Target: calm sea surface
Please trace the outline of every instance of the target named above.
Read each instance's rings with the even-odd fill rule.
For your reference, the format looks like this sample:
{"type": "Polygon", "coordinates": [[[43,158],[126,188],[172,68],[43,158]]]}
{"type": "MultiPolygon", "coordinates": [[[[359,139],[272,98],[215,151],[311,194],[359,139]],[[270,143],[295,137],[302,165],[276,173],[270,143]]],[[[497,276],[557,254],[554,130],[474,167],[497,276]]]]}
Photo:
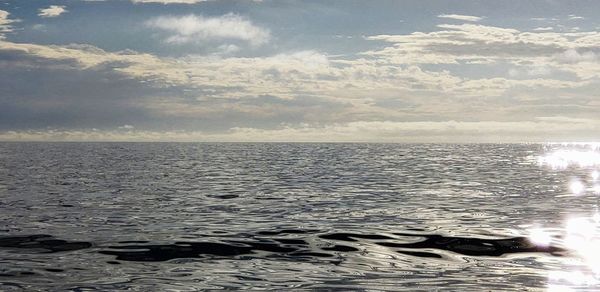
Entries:
{"type": "Polygon", "coordinates": [[[600,159],[595,145],[495,144],[470,145],[418,144],[339,144],[133,143],[0,143],[0,291],[96,291],[191,291],[218,289],[419,291],[424,290],[474,291],[570,289],[583,291],[600,289],[600,247],[597,208],[600,190],[597,184],[600,159]]]}

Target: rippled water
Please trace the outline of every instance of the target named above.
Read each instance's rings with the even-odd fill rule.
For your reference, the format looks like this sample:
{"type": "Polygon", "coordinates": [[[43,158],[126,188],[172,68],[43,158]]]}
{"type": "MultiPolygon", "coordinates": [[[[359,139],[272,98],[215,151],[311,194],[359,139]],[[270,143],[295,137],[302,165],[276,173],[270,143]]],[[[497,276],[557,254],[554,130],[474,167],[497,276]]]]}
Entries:
{"type": "MultiPolygon", "coordinates": [[[[564,148],[584,149],[586,145],[498,144],[467,145],[419,144],[266,144],[140,143],[0,143],[0,290],[77,290],[190,291],[227,288],[363,290],[544,290],[557,287],[587,290],[598,288],[594,270],[569,243],[565,221],[574,216],[587,216],[596,212],[599,197],[590,173],[598,165],[542,159],[564,148]]],[[[593,155],[597,148],[580,155],[593,155]]]]}

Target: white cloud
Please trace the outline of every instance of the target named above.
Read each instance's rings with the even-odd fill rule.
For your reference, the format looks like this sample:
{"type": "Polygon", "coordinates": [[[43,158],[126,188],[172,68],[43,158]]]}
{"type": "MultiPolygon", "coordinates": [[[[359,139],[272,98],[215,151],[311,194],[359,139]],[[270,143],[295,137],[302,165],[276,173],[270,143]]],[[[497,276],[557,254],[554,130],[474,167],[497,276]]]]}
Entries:
{"type": "Polygon", "coordinates": [[[268,29],[262,28],[255,25],[250,21],[237,14],[230,13],[219,17],[206,17],[194,15],[180,16],[164,16],[158,17],[148,20],[145,24],[149,27],[158,29],[169,32],[174,34],[165,39],[166,43],[176,44],[200,42],[210,40],[225,40],[229,39],[245,41],[255,46],[261,45],[268,42],[270,38],[270,33],[268,29]]]}
{"type": "MultiPolygon", "coordinates": [[[[387,47],[379,51],[369,52],[373,54],[395,54],[413,52],[425,55],[432,54],[439,59],[439,63],[455,63],[460,59],[475,57],[480,58],[485,56],[493,58],[507,58],[521,56],[533,57],[543,55],[550,55],[559,50],[577,46],[595,46],[600,33],[594,32],[568,33],[542,32],[522,32],[516,29],[472,24],[462,24],[458,25],[442,24],[437,26],[442,30],[427,33],[417,32],[404,35],[380,35],[367,37],[371,40],[378,40],[398,44],[402,43],[402,46],[387,47]]],[[[436,63],[427,58],[423,59],[417,58],[414,62],[436,63]]]]}
{"type": "Polygon", "coordinates": [[[10,13],[6,11],[2,10],[0,10],[0,40],[4,39],[3,33],[11,32],[12,30],[11,23],[17,22],[17,20],[11,19],[9,17],[10,13]]]}
{"type": "Polygon", "coordinates": [[[458,20],[474,22],[477,22],[483,19],[482,17],[466,15],[452,14],[442,14],[437,16],[440,18],[445,18],[458,20]]]}
{"type": "Polygon", "coordinates": [[[531,66],[531,67],[523,69],[511,68],[508,72],[510,77],[536,77],[547,76],[551,74],[552,72],[551,68],[547,66],[531,66]]]}
{"type": "Polygon", "coordinates": [[[589,62],[593,62],[597,60],[597,56],[594,52],[590,51],[586,51],[580,52],[575,49],[569,49],[559,55],[555,58],[561,62],[570,63],[589,62]]]}
{"type": "Polygon", "coordinates": [[[0,10],[0,25],[6,25],[12,22],[8,17],[10,14],[9,12],[2,10],[0,10]]]}
{"type": "Polygon", "coordinates": [[[55,5],[51,5],[47,8],[39,9],[38,17],[39,16],[48,18],[51,17],[56,17],[69,11],[65,9],[66,6],[55,5]]]}
{"type": "Polygon", "coordinates": [[[553,27],[537,27],[532,30],[536,31],[552,31],[553,29],[553,27]]]}
{"type": "Polygon", "coordinates": [[[448,24],[437,25],[441,30],[425,33],[421,32],[399,35],[380,35],[367,37],[370,40],[385,41],[393,44],[382,49],[364,52],[365,56],[394,64],[445,64],[458,65],[472,62],[493,64],[506,64],[519,66],[545,68],[544,70],[533,70],[529,73],[521,71],[517,74],[509,74],[510,77],[543,76],[552,76],[548,72],[560,72],[575,75],[583,80],[590,81],[600,76],[600,62],[592,63],[597,58],[595,52],[600,51],[600,32],[596,31],[576,32],[523,32],[515,29],[471,24],[452,25],[448,24]]]}

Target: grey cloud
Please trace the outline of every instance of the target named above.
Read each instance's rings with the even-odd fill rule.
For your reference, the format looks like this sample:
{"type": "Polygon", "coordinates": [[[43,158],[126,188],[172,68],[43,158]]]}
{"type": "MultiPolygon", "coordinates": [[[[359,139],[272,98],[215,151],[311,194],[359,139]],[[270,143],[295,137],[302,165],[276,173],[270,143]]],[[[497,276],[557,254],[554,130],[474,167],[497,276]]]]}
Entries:
{"type": "Polygon", "coordinates": [[[526,57],[551,56],[563,52],[564,48],[559,46],[534,44],[523,42],[512,43],[492,42],[480,40],[469,40],[467,37],[462,39],[458,38],[454,40],[468,42],[468,44],[460,45],[435,43],[425,45],[423,49],[430,52],[454,55],[465,55],[467,56],[472,55],[497,58],[526,57]]]}
{"type": "Polygon", "coordinates": [[[10,50],[0,50],[0,130],[17,130],[55,128],[93,128],[104,129],[117,128],[123,125],[133,125],[137,129],[183,130],[224,131],[233,127],[248,126],[263,128],[273,128],[283,124],[296,124],[308,121],[329,121],[350,106],[346,103],[323,99],[319,97],[301,96],[292,99],[266,95],[237,98],[221,98],[231,91],[239,91],[244,88],[233,86],[227,87],[196,84],[191,87],[180,85],[169,85],[160,81],[144,80],[127,75],[116,70],[127,66],[127,62],[117,61],[105,62],[89,68],[82,68],[76,59],[49,59],[26,54],[22,51],[10,50]]]}
{"type": "Polygon", "coordinates": [[[170,89],[155,88],[150,84],[143,84],[136,80],[116,72],[109,66],[83,70],[75,68],[74,60],[51,60],[24,55],[19,52],[1,51],[0,59],[0,127],[4,129],[20,129],[54,127],[87,127],[102,128],[128,124],[136,124],[152,118],[153,114],[140,106],[148,96],[172,93],[170,89]]]}

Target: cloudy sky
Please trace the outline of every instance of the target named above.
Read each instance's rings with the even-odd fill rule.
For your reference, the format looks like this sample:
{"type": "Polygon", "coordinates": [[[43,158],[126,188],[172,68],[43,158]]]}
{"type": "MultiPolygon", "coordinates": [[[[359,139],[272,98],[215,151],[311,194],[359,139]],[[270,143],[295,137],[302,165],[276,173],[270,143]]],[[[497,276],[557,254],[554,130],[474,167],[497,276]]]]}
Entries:
{"type": "Polygon", "coordinates": [[[362,141],[391,142],[488,142],[600,140],[600,1],[517,0],[513,1],[415,1],[169,0],[8,0],[0,0],[0,140],[231,141],[362,141]]]}

